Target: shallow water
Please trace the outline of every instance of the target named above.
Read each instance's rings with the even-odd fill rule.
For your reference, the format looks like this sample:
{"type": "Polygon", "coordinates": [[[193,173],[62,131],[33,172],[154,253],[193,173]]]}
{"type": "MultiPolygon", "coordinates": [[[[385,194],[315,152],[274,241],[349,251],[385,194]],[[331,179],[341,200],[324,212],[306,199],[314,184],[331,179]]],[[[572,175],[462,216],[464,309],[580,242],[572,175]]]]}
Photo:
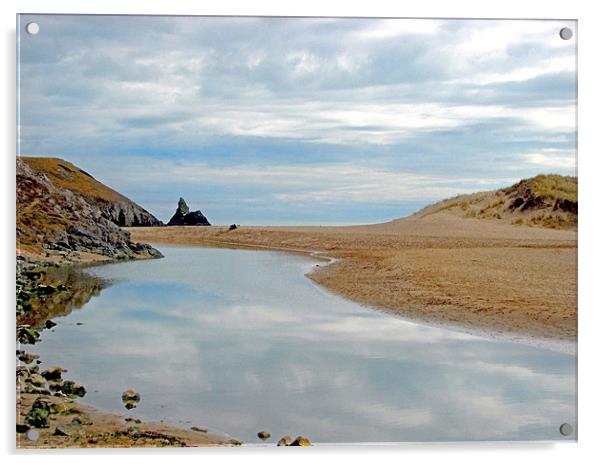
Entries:
{"type": "Polygon", "coordinates": [[[482,338],[463,333],[412,323],[359,305],[326,292],[304,276],[317,262],[306,257],[278,252],[163,246],[164,259],[113,264],[89,269],[90,273],[112,280],[114,284],[66,317],[54,319],[59,324],[30,350],[41,355],[45,366],[60,365],[70,370],[64,377],[82,383],[89,389],[84,401],[105,410],[179,425],[204,427],[253,443],[261,443],[255,434],[263,429],[272,433],[271,443],[286,434],[308,436],[313,442],[371,442],[485,440],[572,440],[576,436],[562,437],[557,429],[564,421],[576,427],[575,356],[516,343],[482,338]],[[139,407],[127,413],[119,397],[129,387],[142,393],[139,407]]]}

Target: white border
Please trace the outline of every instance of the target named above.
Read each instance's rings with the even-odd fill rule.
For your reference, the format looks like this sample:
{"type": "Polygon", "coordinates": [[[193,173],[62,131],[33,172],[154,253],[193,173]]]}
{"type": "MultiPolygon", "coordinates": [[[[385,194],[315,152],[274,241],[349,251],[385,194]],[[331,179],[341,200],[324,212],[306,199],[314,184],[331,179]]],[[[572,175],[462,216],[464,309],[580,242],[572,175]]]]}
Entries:
{"type": "Polygon", "coordinates": [[[582,461],[600,453],[598,446],[600,423],[600,351],[602,321],[599,288],[602,275],[599,265],[602,260],[598,243],[602,213],[601,149],[599,139],[602,135],[600,86],[602,82],[599,57],[602,44],[600,17],[595,8],[596,2],[587,0],[553,1],[498,0],[494,2],[470,0],[401,2],[381,0],[308,0],[292,2],[269,0],[207,2],[187,0],[89,0],[85,2],[72,0],[17,0],[0,1],[2,28],[2,85],[4,108],[1,114],[3,141],[2,174],[4,219],[0,228],[2,248],[1,263],[4,324],[2,367],[2,398],[5,412],[0,433],[4,451],[11,461],[14,457],[14,322],[14,233],[15,71],[15,16],[17,12],[32,13],[253,15],[445,17],[579,19],[579,172],[580,176],[579,291],[579,443],[551,445],[539,444],[437,444],[432,445],[329,447],[325,448],[268,450],[263,448],[215,449],[181,452],[155,450],[137,451],[71,452],[19,453],[23,457],[56,461],[89,459],[103,462],[109,453],[112,458],[139,461],[162,461],[170,455],[192,460],[219,457],[230,459],[239,456],[257,461],[281,459],[281,451],[294,462],[307,457],[309,451],[311,458],[324,461],[341,456],[351,462],[373,457],[388,461],[406,460],[481,462],[544,459],[548,462],[582,461]]]}

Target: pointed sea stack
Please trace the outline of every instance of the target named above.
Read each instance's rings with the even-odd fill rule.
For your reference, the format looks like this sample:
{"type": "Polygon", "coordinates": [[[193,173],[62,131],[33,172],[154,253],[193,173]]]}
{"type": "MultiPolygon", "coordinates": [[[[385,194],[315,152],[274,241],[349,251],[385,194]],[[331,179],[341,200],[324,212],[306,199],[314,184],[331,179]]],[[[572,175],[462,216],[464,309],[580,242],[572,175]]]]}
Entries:
{"type": "Polygon", "coordinates": [[[211,225],[207,219],[200,210],[190,212],[189,208],[184,199],[180,198],[178,202],[178,207],[175,213],[170,220],[167,225],[190,225],[209,226],[211,225]]]}

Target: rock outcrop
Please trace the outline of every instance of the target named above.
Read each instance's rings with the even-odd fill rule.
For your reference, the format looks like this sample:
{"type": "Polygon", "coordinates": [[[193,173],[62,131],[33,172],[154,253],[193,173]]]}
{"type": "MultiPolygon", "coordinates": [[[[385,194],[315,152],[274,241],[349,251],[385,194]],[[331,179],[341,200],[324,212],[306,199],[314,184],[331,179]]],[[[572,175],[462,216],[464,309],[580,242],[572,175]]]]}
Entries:
{"type": "Polygon", "coordinates": [[[16,230],[17,243],[20,250],[37,255],[49,257],[49,255],[63,256],[63,260],[70,260],[69,256],[75,253],[88,253],[95,254],[111,259],[122,259],[148,257],[161,257],[160,253],[149,245],[131,242],[129,233],[110,221],[95,203],[90,203],[87,197],[54,185],[46,175],[36,172],[23,159],[16,159],[16,197],[17,201],[16,230]]]}
{"type": "Polygon", "coordinates": [[[148,212],[135,204],[128,201],[120,202],[100,202],[100,200],[98,205],[103,214],[103,216],[120,226],[124,227],[147,226],[160,226],[164,224],[148,212]]]}
{"type": "Polygon", "coordinates": [[[26,163],[34,172],[45,175],[48,180],[55,186],[64,189],[81,196],[91,205],[96,207],[104,218],[122,227],[145,226],[159,226],[163,223],[140,206],[121,194],[101,183],[88,173],[68,162],[57,158],[27,157],[21,157],[22,161],[26,163]]]}
{"type": "Polygon", "coordinates": [[[200,210],[190,212],[189,208],[184,199],[180,198],[178,202],[178,207],[176,211],[170,220],[167,225],[192,225],[209,226],[211,225],[207,219],[200,210]]]}

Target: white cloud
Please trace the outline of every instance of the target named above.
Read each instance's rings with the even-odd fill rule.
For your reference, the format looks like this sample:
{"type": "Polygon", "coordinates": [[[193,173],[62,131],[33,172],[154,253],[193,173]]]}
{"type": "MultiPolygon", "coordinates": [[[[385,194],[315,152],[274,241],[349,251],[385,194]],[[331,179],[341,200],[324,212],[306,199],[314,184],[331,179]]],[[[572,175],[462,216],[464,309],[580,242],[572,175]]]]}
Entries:
{"type": "MultiPolygon", "coordinates": [[[[180,185],[197,184],[201,178],[205,186],[218,188],[264,189],[271,192],[271,200],[290,202],[309,202],[332,203],[342,202],[377,203],[402,203],[406,201],[437,200],[474,191],[473,187],[463,185],[479,185],[482,189],[499,184],[500,178],[467,177],[424,175],[390,169],[381,169],[350,163],[322,164],[313,165],[291,164],[268,166],[249,164],[230,165],[225,167],[213,166],[203,162],[192,161],[176,164],[165,160],[132,158],[123,161],[122,166],[130,162],[133,167],[128,169],[128,186],[153,184],[158,186],[175,178],[180,185]]],[[[520,178],[503,178],[504,183],[512,183],[520,178]]],[[[111,177],[102,179],[112,185],[111,177]]]]}
{"type": "Polygon", "coordinates": [[[317,70],[320,65],[320,58],[314,54],[308,51],[304,50],[302,51],[296,51],[288,54],[287,58],[287,62],[291,65],[295,73],[303,74],[306,73],[311,73],[317,70]]]}
{"type": "Polygon", "coordinates": [[[397,38],[401,36],[414,34],[421,35],[432,35],[439,31],[441,26],[441,22],[429,19],[383,19],[381,20],[370,21],[368,25],[362,29],[357,33],[357,37],[362,40],[371,39],[381,40],[388,39],[397,38]]]}
{"type": "Polygon", "coordinates": [[[544,168],[553,169],[567,169],[576,168],[576,157],[574,152],[552,149],[544,149],[538,152],[528,153],[523,155],[524,160],[528,163],[544,168]]]}
{"type": "MultiPolygon", "coordinates": [[[[565,172],[573,166],[571,144],[575,137],[574,64],[575,41],[559,40],[558,29],[573,23],[560,21],[409,20],[395,19],[137,18],[133,29],[130,18],[78,17],[44,17],[46,34],[21,44],[21,111],[19,146],[23,153],[66,157],[137,200],[169,214],[172,207],[161,203],[157,188],[172,189],[176,178],[191,190],[210,184],[215,190],[203,193],[205,202],[215,204],[244,187],[256,206],[238,200],[237,207],[249,206],[249,216],[254,216],[260,205],[318,201],[340,211],[346,202],[425,202],[519,179],[545,169],[565,172]],[[132,165],[127,179],[107,161],[132,165]]],[[[381,211],[377,221],[391,213],[381,211]]]]}

